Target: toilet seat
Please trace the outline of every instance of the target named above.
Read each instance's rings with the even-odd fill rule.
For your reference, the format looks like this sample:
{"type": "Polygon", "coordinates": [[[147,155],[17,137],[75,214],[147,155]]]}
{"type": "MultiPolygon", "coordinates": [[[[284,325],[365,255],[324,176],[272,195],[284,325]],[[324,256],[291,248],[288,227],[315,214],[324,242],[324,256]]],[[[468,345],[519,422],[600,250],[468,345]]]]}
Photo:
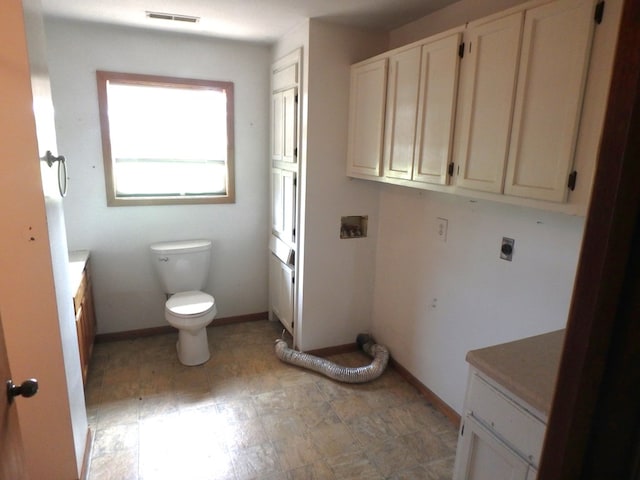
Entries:
{"type": "Polygon", "coordinates": [[[215,307],[215,301],[214,297],[204,292],[198,291],[188,291],[176,293],[167,300],[165,306],[166,311],[175,317],[186,318],[200,317],[209,314],[215,307]]]}

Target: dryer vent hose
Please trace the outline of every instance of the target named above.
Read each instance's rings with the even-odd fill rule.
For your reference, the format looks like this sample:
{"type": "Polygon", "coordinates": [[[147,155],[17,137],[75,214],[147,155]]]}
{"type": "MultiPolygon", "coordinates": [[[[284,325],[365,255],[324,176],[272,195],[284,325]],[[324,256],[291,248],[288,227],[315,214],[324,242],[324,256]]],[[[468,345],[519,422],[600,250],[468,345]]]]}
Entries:
{"type": "Polygon", "coordinates": [[[356,340],[357,344],[364,352],[373,357],[372,361],[369,365],[358,367],[347,367],[339,365],[326,359],[291,349],[284,340],[278,339],[275,343],[275,354],[281,361],[317,372],[337,381],[348,383],[363,383],[374,380],[383,373],[388,363],[389,353],[386,347],[374,343],[373,338],[366,334],[359,334],[356,340]]]}

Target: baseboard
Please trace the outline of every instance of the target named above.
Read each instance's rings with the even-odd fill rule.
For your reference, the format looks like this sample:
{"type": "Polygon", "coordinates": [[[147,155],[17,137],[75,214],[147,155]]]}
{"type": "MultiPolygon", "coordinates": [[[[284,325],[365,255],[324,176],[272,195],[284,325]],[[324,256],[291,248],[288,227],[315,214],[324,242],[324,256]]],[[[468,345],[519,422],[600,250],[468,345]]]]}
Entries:
{"type": "MultiPolygon", "coordinates": [[[[457,429],[460,426],[461,418],[458,413],[421,382],[404,367],[390,356],[389,361],[389,365],[410,384],[419,391],[422,396],[428,401],[452,423],[457,429]]],[[[305,352],[316,356],[323,357],[356,351],[360,348],[356,343],[342,345],[312,350],[305,352]]]]}
{"type": "Polygon", "coordinates": [[[404,367],[392,358],[390,358],[390,364],[406,381],[412,385],[439,411],[457,428],[460,426],[461,418],[459,414],[444,401],[423,384],[404,367]]]}
{"type": "Polygon", "coordinates": [[[358,350],[358,346],[356,342],[351,344],[348,344],[331,347],[324,348],[312,350],[305,352],[309,354],[321,357],[326,357],[334,355],[353,352],[358,350]]]}
{"type": "MultiPolygon", "coordinates": [[[[99,343],[123,340],[128,340],[145,337],[170,333],[178,331],[174,327],[168,325],[164,326],[125,331],[97,334],[94,342],[99,343]]],[[[209,328],[214,328],[218,326],[262,320],[267,320],[268,312],[259,312],[255,313],[229,317],[217,318],[212,323],[209,328]]]]}
{"type": "Polygon", "coordinates": [[[87,480],[89,472],[91,456],[92,456],[93,442],[94,436],[93,431],[89,428],[87,431],[87,435],[81,470],[80,476],[80,480],[87,480]]]}

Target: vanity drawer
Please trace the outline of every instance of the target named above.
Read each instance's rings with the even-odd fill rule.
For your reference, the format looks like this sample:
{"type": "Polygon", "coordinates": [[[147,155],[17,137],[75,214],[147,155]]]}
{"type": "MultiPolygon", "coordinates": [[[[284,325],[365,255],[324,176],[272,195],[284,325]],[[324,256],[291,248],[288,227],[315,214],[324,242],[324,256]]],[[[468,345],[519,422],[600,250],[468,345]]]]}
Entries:
{"type": "Polygon", "coordinates": [[[467,403],[467,413],[471,413],[473,417],[484,424],[534,466],[538,465],[542,449],[545,431],[545,424],[518,405],[515,400],[488,383],[475,372],[470,377],[469,392],[467,403]]]}

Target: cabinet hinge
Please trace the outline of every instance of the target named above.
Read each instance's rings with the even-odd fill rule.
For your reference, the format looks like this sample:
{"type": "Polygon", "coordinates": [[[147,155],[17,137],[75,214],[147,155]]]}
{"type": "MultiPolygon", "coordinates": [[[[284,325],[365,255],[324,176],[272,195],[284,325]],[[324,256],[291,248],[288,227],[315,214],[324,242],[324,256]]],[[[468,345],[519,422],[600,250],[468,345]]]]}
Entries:
{"type": "Polygon", "coordinates": [[[293,275],[291,278],[291,283],[294,284],[295,284],[295,278],[293,275]]]}
{"type": "Polygon", "coordinates": [[[298,103],[298,95],[297,93],[294,97],[294,102],[297,103],[298,103]]]}
{"type": "Polygon", "coordinates": [[[452,161],[448,166],[448,174],[449,176],[453,176],[454,172],[454,164],[452,161]]]}
{"type": "Polygon", "coordinates": [[[577,177],[577,171],[574,170],[569,176],[568,181],[568,188],[572,191],[576,190],[575,189],[577,177]]]}
{"type": "Polygon", "coordinates": [[[605,1],[600,1],[596,6],[595,10],[594,19],[597,24],[601,24],[602,23],[605,5],[605,1]]]}
{"type": "Polygon", "coordinates": [[[464,422],[461,427],[460,437],[461,436],[465,435],[464,434],[464,426],[465,428],[464,422]]]}
{"type": "Polygon", "coordinates": [[[293,153],[294,157],[298,158],[297,157],[298,153],[298,148],[296,147],[294,147],[294,151],[293,153]]]}
{"type": "Polygon", "coordinates": [[[296,234],[296,230],[294,227],[292,230],[292,235],[294,242],[295,240],[296,234]]]}
{"type": "Polygon", "coordinates": [[[293,181],[293,186],[294,188],[297,187],[297,178],[294,178],[293,181]]]}
{"type": "Polygon", "coordinates": [[[459,45],[458,54],[460,58],[462,58],[464,57],[465,43],[463,42],[459,45]]]}

